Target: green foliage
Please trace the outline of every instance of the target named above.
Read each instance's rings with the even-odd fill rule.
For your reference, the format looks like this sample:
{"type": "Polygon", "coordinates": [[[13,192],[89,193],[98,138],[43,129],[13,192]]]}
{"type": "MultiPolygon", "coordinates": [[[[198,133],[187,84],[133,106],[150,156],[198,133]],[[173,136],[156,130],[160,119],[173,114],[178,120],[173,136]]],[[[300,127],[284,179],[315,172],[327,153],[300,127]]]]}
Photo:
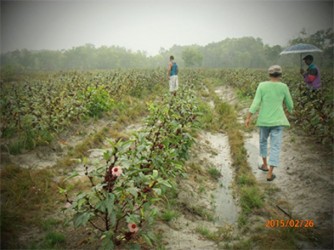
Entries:
{"type": "Polygon", "coordinates": [[[178,217],[179,215],[177,211],[170,209],[165,209],[161,214],[160,216],[161,220],[166,221],[164,222],[169,222],[178,217]]]}
{"type": "Polygon", "coordinates": [[[34,76],[28,75],[31,79],[16,83],[10,82],[5,82],[1,85],[0,98],[0,114],[1,118],[0,131],[0,136],[9,140],[5,142],[11,153],[19,153],[24,149],[31,149],[38,145],[46,144],[50,143],[55,136],[65,129],[71,126],[72,122],[79,122],[91,116],[95,116],[99,117],[106,111],[108,111],[115,107],[121,110],[122,103],[118,101],[126,95],[130,94],[135,96],[139,96],[152,89],[153,85],[161,85],[163,72],[161,70],[151,71],[136,71],[90,72],[81,73],[75,72],[60,72],[53,75],[49,76],[45,80],[43,75],[34,76]]]}
{"type": "Polygon", "coordinates": [[[187,67],[198,66],[198,67],[201,66],[203,58],[203,57],[200,52],[198,48],[191,47],[187,47],[189,48],[184,49],[182,53],[182,59],[184,60],[186,68],[187,67]]]}
{"type": "MultiPolygon", "coordinates": [[[[183,165],[188,156],[188,151],[193,140],[189,132],[196,124],[197,106],[193,91],[187,86],[182,86],[175,96],[167,93],[159,103],[148,103],[149,115],[146,120],[146,127],[142,130],[135,132],[129,140],[110,141],[111,149],[104,153],[105,165],[97,165],[88,172],[88,162],[84,161],[86,169],[85,173],[91,185],[90,189],[78,193],[72,201],[65,190],[61,190],[66,196],[71,205],[70,209],[74,211],[73,222],[75,227],[90,225],[98,230],[103,239],[102,248],[111,249],[127,242],[135,245],[139,236],[145,240],[147,244],[152,245],[152,237],[147,230],[154,222],[157,215],[154,205],[164,197],[168,191],[172,189],[175,177],[184,174],[183,165]]],[[[165,220],[172,219],[176,214],[169,212],[165,214],[165,220]]],[[[70,177],[74,177],[78,174],[74,174],[70,177]]]]}
{"type": "Polygon", "coordinates": [[[255,180],[254,176],[249,175],[245,174],[241,174],[240,176],[239,174],[237,181],[238,185],[242,185],[240,186],[247,185],[253,185],[255,184],[255,180]]]}
{"type": "Polygon", "coordinates": [[[202,226],[197,227],[196,230],[199,233],[204,237],[210,240],[214,241],[218,243],[224,241],[228,241],[232,239],[233,230],[231,226],[227,225],[225,227],[221,227],[219,228],[215,231],[211,231],[207,228],[202,226]]]}
{"type": "Polygon", "coordinates": [[[61,233],[55,232],[51,232],[46,235],[45,239],[47,242],[49,246],[55,246],[60,245],[65,243],[65,236],[61,233]]]}
{"type": "MultiPolygon", "coordinates": [[[[108,93],[103,87],[100,86],[96,88],[90,87],[89,87],[86,94],[88,98],[88,100],[85,104],[88,111],[88,115],[91,116],[99,116],[104,112],[110,110],[113,104],[113,100],[110,97],[108,93]]],[[[83,102],[85,101],[84,99],[83,102]]]]}
{"type": "Polygon", "coordinates": [[[215,167],[209,167],[211,168],[207,168],[209,169],[207,170],[211,178],[215,179],[213,180],[218,180],[221,176],[221,174],[219,170],[215,167]]]}
{"type": "Polygon", "coordinates": [[[247,214],[255,208],[261,208],[263,205],[263,196],[258,188],[259,187],[253,186],[250,187],[246,186],[241,188],[240,201],[241,206],[245,213],[247,214]]]}
{"type": "MultiPolygon", "coordinates": [[[[175,45],[169,49],[162,48],[157,56],[149,56],[144,52],[133,52],[122,47],[112,46],[102,46],[98,48],[91,44],[76,47],[63,51],[29,51],[25,49],[12,51],[1,55],[2,79],[17,79],[17,73],[23,70],[90,70],[94,69],[103,70],[107,70],[121,68],[155,68],[167,65],[167,61],[170,55],[174,55],[180,67],[187,67],[200,66],[208,68],[259,68],[274,64],[287,65],[299,65],[299,56],[295,57],[292,55],[282,57],[278,54],[284,49],[279,45],[271,46],[265,45],[260,38],[248,37],[240,38],[228,38],[218,42],[213,42],[204,46],[194,45],[189,45],[183,46],[175,45]]],[[[323,49],[323,53],[317,56],[316,61],[321,62],[321,68],[333,69],[333,29],[326,30],[319,30],[312,34],[307,34],[303,29],[298,37],[290,41],[290,45],[298,43],[311,43],[323,49]]]]}

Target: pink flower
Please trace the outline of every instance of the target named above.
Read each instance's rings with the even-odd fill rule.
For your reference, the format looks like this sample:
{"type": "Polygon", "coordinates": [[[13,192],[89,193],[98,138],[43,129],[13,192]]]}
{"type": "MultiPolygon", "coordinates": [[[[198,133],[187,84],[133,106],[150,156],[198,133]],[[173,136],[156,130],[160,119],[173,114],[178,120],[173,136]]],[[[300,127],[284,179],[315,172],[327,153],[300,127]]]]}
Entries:
{"type": "Polygon", "coordinates": [[[136,233],[139,229],[135,223],[129,223],[128,226],[130,232],[132,233],[136,233]]]}
{"type": "Polygon", "coordinates": [[[112,168],[112,175],[115,176],[119,176],[122,174],[122,170],[121,167],[117,166],[116,166],[112,168]]]}

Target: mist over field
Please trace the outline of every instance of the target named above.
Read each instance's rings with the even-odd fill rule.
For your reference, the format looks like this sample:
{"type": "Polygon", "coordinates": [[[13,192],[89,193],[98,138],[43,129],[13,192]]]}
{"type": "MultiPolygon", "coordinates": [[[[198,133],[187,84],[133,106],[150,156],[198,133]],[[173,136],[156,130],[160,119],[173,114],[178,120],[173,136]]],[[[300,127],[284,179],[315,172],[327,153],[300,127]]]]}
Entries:
{"type": "MultiPolygon", "coordinates": [[[[33,69],[63,69],[68,68],[97,69],[108,68],[158,67],[165,64],[169,54],[174,54],[181,66],[224,67],[263,67],[280,59],[278,55],[282,49],[299,40],[304,41],[313,34],[317,37],[310,41],[326,50],[332,43],[329,31],[333,32],[333,1],[231,1],[227,0],[223,1],[155,1],[151,0],[137,1],[118,1],[109,1],[1,1],[1,40],[2,64],[15,64],[33,69]],[[183,60],[182,53],[186,49],[199,54],[202,59],[188,64],[183,60]],[[322,30],[324,34],[315,34],[322,30]]],[[[294,63],[299,60],[288,57],[282,63],[290,62],[294,63]]],[[[320,62],[327,66],[326,59],[320,62]]]]}

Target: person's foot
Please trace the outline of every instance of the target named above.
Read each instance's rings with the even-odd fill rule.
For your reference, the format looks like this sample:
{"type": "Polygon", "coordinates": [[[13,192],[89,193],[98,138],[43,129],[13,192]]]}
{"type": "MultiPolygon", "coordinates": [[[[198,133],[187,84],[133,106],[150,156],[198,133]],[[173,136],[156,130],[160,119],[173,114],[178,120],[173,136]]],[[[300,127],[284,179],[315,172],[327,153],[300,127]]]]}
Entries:
{"type": "Polygon", "coordinates": [[[262,164],[262,165],[258,167],[260,170],[265,171],[269,171],[269,169],[267,165],[262,164]]]}
{"type": "Polygon", "coordinates": [[[267,176],[267,181],[273,181],[276,177],[276,175],[275,174],[271,174],[271,176],[267,176]]]}

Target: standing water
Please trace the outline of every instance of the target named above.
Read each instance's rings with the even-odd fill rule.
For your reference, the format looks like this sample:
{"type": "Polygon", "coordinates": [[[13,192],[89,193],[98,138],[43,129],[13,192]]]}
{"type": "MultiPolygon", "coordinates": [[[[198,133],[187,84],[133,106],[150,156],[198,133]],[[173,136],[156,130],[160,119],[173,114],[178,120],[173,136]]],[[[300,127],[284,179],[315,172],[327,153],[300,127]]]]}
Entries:
{"type": "Polygon", "coordinates": [[[207,132],[202,135],[207,143],[214,153],[209,156],[207,155],[200,155],[199,157],[203,159],[208,161],[209,165],[219,170],[221,174],[219,181],[220,185],[215,194],[216,210],[215,208],[216,223],[220,225],[227,225],[236,224],[238,217],[239,207],[237,206],[236,201],[233,197],[232,193],[233,173],[232,167],[231,163],[232,163],[229,144],[227,135],[221,134],[212,134],[207,132]]]}

